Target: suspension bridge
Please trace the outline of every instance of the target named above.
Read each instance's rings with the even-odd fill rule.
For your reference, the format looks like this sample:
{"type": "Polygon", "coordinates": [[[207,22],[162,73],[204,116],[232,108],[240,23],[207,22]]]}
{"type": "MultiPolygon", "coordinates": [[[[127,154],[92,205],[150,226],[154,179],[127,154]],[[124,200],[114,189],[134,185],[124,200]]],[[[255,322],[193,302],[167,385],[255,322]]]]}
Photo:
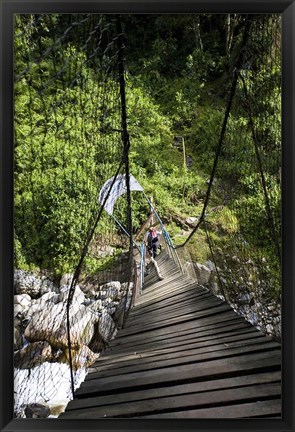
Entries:
{"type": "MultiPolygon", "coordinates": [[[[271,202],[262,163],[270,158],[268,149],[269,137],[258,137],[252,109],[255,104],[255,82],[247,75],[253,63],[253,70],[262,64],[260,82],[266,82],[262,106],[268,106],[268,98],[277,84],[273,72],[278,38],[270,37],[269,22],[247,16],[244,20],[234,67],[227,86],[229,92],[210,177],[199,201],[201,209],[197,222],[179,248],[175,247],[156,209],[130,171],[129,157],[130,145],[127,117],[123,32],[120,18],[86,14],[72,16],[42,15],[16,19],[16,54],[15,179],[15,223],[16,251],[17,265],[26,256],[42,271],[61,271],[65,263],[75,269],[68,290],[67,304],[63,311],[67,328],[62,341],[52,338],[60,331],[58,315],[52,321],[52,329],[29,345],[47,343],[48,352],[40,361],[60,369],[60,359],[67,359],[73,398],[59,417],[63,419],[118,418],[224,418],[281,417],[281,344],[260,331],[235,312],[228,302],[199,283],[192,272],[193,266],[187,246],[201,226],[217,272],[219,266],[227,266],[227,252],[214,238],[214,229],[208,234],[206,217],[220,159],[228,167],[243,148],[252,149],[249,153],[255,178],[250,185],[260,187],[265,206],[262,217],[267,233],[266,246],[273,250],[279,267],[281,251],[278,231],[272,212],[276,204],[271,202]],[[84,298],[84,304],[72,305],[78,285],[82,287],[88,272],[98,261],[100,265],[96,281],[99,288],[108,281],[115,281],[127,285],[124,295],[128,304],[129,289],[132,285],[132,308],[124,310],[123,325],[111,341],[106,341],[98,360],[88,368],[86,380],[74,390],[75,373],[72,355],[79,356],[81,349],[89,353],[90,339],[78,348],[73,333],[85,330],[85,317],[91,315],[92,337],[103,314],[111,321],[113,316],[94,298],[84,298]],[[151,223],[150,217],[134,237],[131,191],[141,192],[148,202],[148,209],[156,220],[163,237],[163,248],[147,272],[145,242],[135,243],[151,223]],[[227,138],[229,117],[238,119],[243,110],[243,122],[235,122],[227,147],[222,145],[227,138]],[[97,310],[89,312],[86,306],[95,303],[97,310]],[[123,261],[119,261],[117,251],[122,251],[123,261]],[[114,205],[119,197],[121,205],[114,205]],[[256,55],[257,46],[263,46],[256,55]],[[114,260],[116,267],[108,264],[114,260]]],[[[251,272],[242,270],[243,282],[251,276],[260,294],[270,288],[275,279],[270,268],[259,268],[261,256],[253,256],[256,266],[251,272]]],[[[230,240],[232,248],[240,253],[240,267],[250,257],[241,232],[235,232],[230,240]]],[[[242,214],[236,199],[241,190],[234,183],[231,197],[220,187],[219,203],[229,203],[233,213],[242,214]]],[[[237,280],[240,274],[237,268],[228,282],[228,295],[241,288],[237,280]]],[[[273,107],[268,111],[263,107],[263,116],[258,121],[273,123],[273,107]]],[[[31,316],[22,315],[20,329],[28,325],[31,316]]],[[[138,143],[135,154],[143,151],[138,143]]],[[[46,303],[53,311],[56,305],[46,303]]],[[[26,349],[20,340],[20,350],[26,349]]]]}
{"type": "Polygon", "coordinates": [[[136,300],[135,305],[129,315],[125,328],[121,330],[89,371],[86,380],[75,393],[75,399],[68,404],[65,412],[59,417],[64,419],[122,417],[159,418],[218,418],[281,417],[281,375],[280,370],[281,360],[280,345],[271,338],[264,335],[232,310],[227,303],[219,299],[179,270],[167,253],[163,251],[157,258],[157,262],[164,279],[159,281],[155,267],[145,279],[142,294],[136,300]]]}

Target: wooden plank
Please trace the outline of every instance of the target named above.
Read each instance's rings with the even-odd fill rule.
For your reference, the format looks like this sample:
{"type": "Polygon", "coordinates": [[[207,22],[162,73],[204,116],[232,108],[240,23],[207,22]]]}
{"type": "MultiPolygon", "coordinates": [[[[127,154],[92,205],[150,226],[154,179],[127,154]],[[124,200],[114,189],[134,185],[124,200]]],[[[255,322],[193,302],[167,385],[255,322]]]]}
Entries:
{"type": "Polygon", "coordinates": [[[137,319],[131,328],[132,323],[131,319],[129,325],[124,328],[128,331],[128,328],[133,329],[134,327],[141,328],[149,327],[151,326],[156,327],[161,323],[170,319],[176,318],[180,320],[183,317],[192,314],[204,311],[211,309],[216,306],[220,306],[224,304],[220,299],[216,298],[210,298],[195,302],[183,306],[180,302],[178,307],[174,310],[170,311],[166,311],[165,308],[158,312],[150,312],[147,320],[142,319],[142,320],[137,319]]]}
{"type": "MultiPolygon", "coordinates": [[[[189,335],[199,337],[197,336],[215,334],[215,329],[217,333],[224,332],[236,329],[247,328],[254,328],[250,324],[244,320],[240,320],[231,314],[229,315],[221,314],[215,317],[214,321],[210,320],[210,322],[206,325],[203,320],[201,324],[199,320],[193,321],[187,325],[181,326],[173,325],[159,330],[153,330],[145,333],[144,341],[154,340],[155,341],[165,340],[168,338],[177,338],[189,336],[189,335]]],[[[124,337],[119,337],[121,330],[119,330],[116,338],[109,342],[110,346],[115,347],[115,346],[132,344],[138,342],[142,342],[142,334],[137,334],[127,335],[124,337]]]]}
{"type": "Polygon", "coordinates": [[[182,290],[182,287],[186,285],[197,285],[196,282],[184,275],[179,272],[171,271],[165,274],[160,266],[160,272],[162,272],[164,279],[160,280],[158,279],[154,280],[151,284],[147,285],[145,281],[142,292],[142,299],[146,300],[147,298],[151,297],[151,294],[157,295],[159,293],[161,294],[169,289],[182,290]]]}
{"type": "Polygon", "coordinates": [[[253,352],[259,352],[263,351],[267,352],[271,350],[278,349],[277,343],[269,341],[263,342],[258,342],[250,344],[248,340],[247,344],[235,347],[231,347],[223,345],[199,348],[188,351],[185,351],[177,356],[163,355],[161,359],[155,359],[155,361],[147,362],[140,361],[135,365],[133,365],[122,367],[117,370],[105,371],[100,371],[87,374],[86,380],[90,380],[98,378],[111,377],[115,377],[122,374],[127,374],[136,372],[168,368],[170,367],[184,365],[189,365],[205,361],[215,360],[230,357],[235,355],[246,354],[253,352]]]}
{"type": "Polygon", "coordinates": [[[182,350],[186,350],[193,349],[199,346],[213,346],[219,343],[226,343],[229,337],[233,337],[237,340],[242,340],[243,336],[248,339],[263,338],[263,340],[268,340],[268,339],[252,329],[242,329],[240,330],[236,329],[233,331],[224,333],[220,333],[217,337],[213,335],[198,338],[191,336],[175,342],[174,338],[163,341],[155,342],[150,341],[136,346],[135,344],[126,346],[122,345],[117,350],[113,350],[110,354],[109,350],[96,361],[101,364],[113,362],[116,359],[122,360],[126,355],[130,357],[131,354],[141,355],[144,353],[149,353],[154,354],[166,352],[178,352],[182,350]]]}
{"type": "Polygon", "coordinates": [[[220,302],[221,300],[209,293],[198,293],[193,289],[186,292],[182,292],[175,296],[167,302],[161,301],[156,305],[152,305],[145,308],[141,307],[138,311],[136,307],[130,312],[129,318],[131,322],[142,319],[146,316],[150,316],[151,313],[155,316],[162,313],[162,311],[172,311],[178,308],[184,308],[189,304],[195,305],[200,303],[206,301],[218,300],[220,302]]]}
{"type": "Polygon", "coordinates": [[[123,343],[119,345],[114,346],[110,345],[110,347],[105,352],[106,355],[113,355],[118,353],[135,352],[139,352],[143,350],[154,350],[162,348],[177,347],[188,344],[192,345],[203,341],[204,342],[217,339],[216,337],[222,338],[226,337],[230,335],[249,334],[256,334],[257,336],[262,335],[251,328],[244,327],[246,328],[239,328],[230,330],[226,330],[220,331],[217,335],[212,332],[205,334],[194,334],[184,335],[182,339],[178,336],[177,338],[168,336],[159,340],[152,341],[152,338],[145,338],[145,334],[143,334],[142,340],[133,341],[133,343],[126,342],[126,344],[123,343]]]}
{"type": "MultiPolygon", "coordinates": [[[[168,279],[172,277],[174,275],[178,275],[184,277],[185,277],[175,266],[173,262],[168,262],[164,264],[158,263],[158,265],[160,269],[164,276],[168,279]]],[[[152,285],[159,282],[154,266],[151,266],[150,270],[150,274],[145,277],[144,282],[144,288],[147,289],[152,285]]]]}
{"type": "Polygon", "coordinates": [[[232,326],[220,328],[219,331],[208,330],[207,332],[197,333],[189,333],[182,336],[184,337],[171,335],[159,337],[155,342],[151,337],[144,340],[133,341],[119,344],[120,345],[112,345],[103,352],[98,360],[100,364],[122,361],[120,360],[130,353],[146,351],[166,350],[173,349],[174,345],[187,342],[189,345],[191,341],[199,343],[205,343],[209,341],[213,344],[215,340],[223,339],[231,337],[238,337],[245,335],[249,338],[253,336],[258,337],[262,335],[247,326],[235,326],[237,327],[232,326]]]}
{"type": "Polygon", "coordinates": [[[141,419],[145,418],[150,419],[171,419],[175,418],[196,419],[211,419],[234,418],[240,419],[241,418],[248,418],[271,417],[276,416],[281,419],[281,398],[277,398],[265,401],[260,401],[249,403],[230,405],[226,406],[182,411],[178,411],[166,413],[149,415],[140,416],[141,419]]]}
{"type": "MultiPolygon", "coordinates": [[[[173,282],[180,281],[185,285],[186,284],[196,284],[196,281],[193,280],[189,278],[185,275],[174,269],[169,269],[168,271],[164,269],[160,265],[160,271],[162,274],[164,278],[163,280],[156,279],[153,283],[148,284],[145,280],[143,290],[143,296],[147,296],[146,295],[156,291],[162,291],[162,289],[169,285],[174,284],[176,287],[177,285],[173,282]]],[[[180,288],[181,290],[181,284],[178,283],[179,290],[180,288]]],[[[153,279],[154,281],[154,276],[153,279]]]]}
{"type": "Polygon", "coordinates": [[[185,292],[190,289],[195,289],[193,290],[198,291],[197,286],[190,281],[185,280],[182,275],[175,277],[170,280],[165,280],[154,284],[150,289],[143,292],[142,296],[138,298],[138,302],[136,303],[136,307],[153,303],[156,301],[167,299],[171,296],[176,295],[182,292],[185,292]]]}
{"type": "Polygon", "coordinates": [[[72,410],[76,409],[121,403],[128,401],[140,401],[148,399],[154,399],[163,397],[208,391],[233,388],[238,387],[247,386],[255,384],[272,383],[280,383],[281,377],[281,372],[267,372],[258,374],[241,376],[221,379],[211,380],[201,382],[178,385],[140,390],[123,393],[80,399],[75,399],[69,402],[67,406],[67,410],[72,410]]]}
{"type": "Polygon", "coordinates": [[[221,312],[226,311],[231,311],[234,315],[234,311],[226,304],[222,303],[212,307],[208,306],[206,309],[186,314],[179,317],[174,317],[167,320],[162,324],[151,323],[146,325],[139,326],[135,328],[130,328],[132,329],[127,328],[123,329],[120,336],[133,334],[137,333],[141,333],[144,331],[148,331],[157,329],[175,324],[179,324],[192,321],[196,319],[213,316],[221,312]]]}
{"type": "Polygon", "coordinates": [[[226,338],[222,341],[214,339],[214,340],[181,346],[177,349],[173,348],[161,348],[157,350],[149,350],[148,348],[136,353],[133,352],[121,357],[116,361],[106,362],[102,363],[99,359],[88,372],[91,373],[93,368],[97,368],[100,372],[107,371],[113,371],[113,373],[118,369],[131,366],[136,365],[140,362],[141,366],[145,365],[146,363],[153,362],[160,360],[177,358],[181,363],[181,359],[196,352],[206,352],[209,350],[218,350],[230,348],[238,346],[252,345],[253,344],[270,343],[275,347],[277,347],[277,343],[255,333],[248,334],[226,338]]]}
{"type": "Polygon", "coordinates": [[[144,323],[151,322],[155,323],[159,321],[162,321],[167,318],[186,314],[190,312],[198,311],[206,308],[206,305],[211,306],[223,303],[217,299],[205,298],[201,300],[194,299],[190,299],[187,301],[181,301],[177,303],[172,307],[164,307],[154,311],[151,310],[144,314],[140,317],[131,317],[129,322],[125,329],[141,326],[143,322],[144,323]]]}
{"type": "Polygon", "coordinates": [[[113,348],[120,345],[135,344],[138,342],[143,343],[148,343],[150,340],[155,341],[164,340],[168,337],[180,336],[194,333],[194,337],[200,337],[216,333],[216,334],[235,329],[233,328],[226,330],[223,325],[227,322],[229,322],[239,330],[241,324],[245,327],[242,328],[247,328],[255,331],[254,327],[249,323],[243,319],[239,319],[236,315],[224,313],[220,313],[219,315],[215,315],[214,317],[204,318],[187,322],[181,324],[168,326],[158,329],[144,332],[144,334],[140,333],[132,334],[124,337],[120,337],[121,329],[116,338],[110,342],[110,346],[113,348]]]}
{"type": "Polygon", "coordinates": [[[148,302],[141,305],[136,305],[131,311],[129,315],[128,321],[129,323],[129,319],[133,320],[135,318],[141,318],[144,314],[148,314],[152,311],[156,311],[160,310],[165,307],[168,310],[169,307],[173,308],[176,304],[187,302],[194,299],[197,301],[202,298],[209,298],[213,295],[207,291],[201,292],[194,287],[186,289],[188,291],[180,292],[174,292],[174,295],[170,296],[164,300],[165,299],[156,299],[152,302],[148,302]]]}
{"type": "Polygon", "coordinates": [[[184,355],[179,355],[172,354],[170,358],[168,355],[162,354],[158,355],[156,359],[154,356],[145,356],[142,362],[142,355],[138,356],[137,361],[133,360],[129,365],[119,365],[109,368],[101,369],[99,363],[97,363],[93,366],[87,375],[86,380],[111,376],[116,377],[114,376],[140,371],[146,371],[155,369],[166,368],[176,365],[181,366],[179,365],[192,364],[204,360],[209,361],[213,359],[225,358],[228,356],[232,356],[236,353],[238,354],[242,353],[259,352],[263,351],[266,352],[271,350],[276,347],[275,343],[267,342],[262,344],[254,340],[251,344],[249,343],[244,345],[242,350],[228,351],[228,347],[222,346],[214,347],[209,347],[197,350],[193,350],[190,354],[188,350],[182,354],[184,355]]]}
{"type": "MultiPolygon", "coordinates": [[[[210,329],[216,329],[217,331],[222,327],[235,323],[237,325],[244,325],[253,328],[253,326],[243,318],[234,313],[230,310],[225,310],[209,318],[206,317],[197,319],[190,322],[179,325],[172,325],[168,327],[155,330],[151,333],[153,337],[164,337],[168,334],[182,335],[186,332],[192,332],[199,333],[208,331],[210,329]]],[[[135,340],[142,337],[139,334],[125,335],[124,330],[126,329],[120,329],[115,338],[111,343],[116,343],[114,342],[122,343],[122,340],[135,340]]],[[[148,337],[147,333],[145,337],[148,337]]]]}
{"type": "Polygon", "coordinates": [[[103,393],[107,394],[115,391],[120,392],[141,387],[164,386],[179,383],[189,382],[211,378],[220,378],[223,376],[245,373],[253,373],[259,370],[263,371],[276,370],[281,367],[281,356],[279,351],[246,354],[242,356],[238,356],[187,365],[174,366],[167,369],[161,369],[150,371],[142,371],[124,375],[117,376],[115,381],[110,377],[85,381],[82,385],[76,392],[77,397],[85,395],[95,394],[98,395],[103,393]]]}
{"type": "Polygon", "coordinates": [[[209,330],[205,332],[188,332],[181,337],[179,334],[169,333],[165,335],[158,336],[154,341],[152,337],[148,337],[143,340],[130,341],[122,342],[118,345],[110,345],[101,355],[99,361],[102,362],[107,359],[111,359],[127,352],[135,352],[135,347],[139,351],[145,351],[152,345],[154,345],[153,350],[164,349],[180,345],[190,345],[195,343],[198,344],[204,342],[210,342],[214,343],[216,339],[223,339],[231,337],[237,337],[245,335],[249,335],[249,337],[257,337],[261,336],[273,339],[263,335],[259,332],[255,332],[253,328],[241,325],[237,325],[237,327],[231,326],[221,327],[218,332],[214,333],[214,330],[209,330]]]}
{"type": "MultiPolygon", "coordinates": [[[[158,413],[183,409],[195,409],[198,407],[209,407],[218,404],[226,405],[225,404],[241,402],[256,401],[266,398],[273,397],[279,398],[281,393],[281,387],[280,383],[265,383],[267,384],[253,385],[236,388],[227,389],[205,392],[200,392],[175,396],[169,396],[160,398],[114,404],[105,406],[90,407],[77,409],[70,414],[71,418],[84,418],[87,412],[87,418],[116,417],[129,417],[141,415],[145,415],[149,413],[158,413]]],[[[66,414],[63,418],[67,418],[66,414]]]]}

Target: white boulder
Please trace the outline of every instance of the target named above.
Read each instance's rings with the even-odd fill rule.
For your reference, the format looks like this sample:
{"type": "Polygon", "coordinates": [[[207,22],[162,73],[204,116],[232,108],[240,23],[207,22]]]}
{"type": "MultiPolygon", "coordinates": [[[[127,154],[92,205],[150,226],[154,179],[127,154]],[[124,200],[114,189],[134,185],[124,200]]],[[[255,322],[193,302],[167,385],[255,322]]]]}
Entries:
{"type": "Polygon", "coordinates": [[[207,284],[209,281],[211,275],[211,271],[208,267],[204,265],[199,263],[195,263],[195,270],[198,282],[201,285],[207,284]]]}

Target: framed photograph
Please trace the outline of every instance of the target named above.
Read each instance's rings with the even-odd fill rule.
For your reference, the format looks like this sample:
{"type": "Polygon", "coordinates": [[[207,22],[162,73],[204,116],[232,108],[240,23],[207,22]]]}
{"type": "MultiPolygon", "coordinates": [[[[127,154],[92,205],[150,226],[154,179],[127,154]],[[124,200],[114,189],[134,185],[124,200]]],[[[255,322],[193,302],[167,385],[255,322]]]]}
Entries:
{"type": "Polygon", "coordinates": [[[24,2],[0,0],[1,8],[1,275],[1,402],[0,409],[1,431],[28,430],[129,430],[294,431],[294,278],[293,274],[294,186],[294,1],[150,1],[24,2]]]}

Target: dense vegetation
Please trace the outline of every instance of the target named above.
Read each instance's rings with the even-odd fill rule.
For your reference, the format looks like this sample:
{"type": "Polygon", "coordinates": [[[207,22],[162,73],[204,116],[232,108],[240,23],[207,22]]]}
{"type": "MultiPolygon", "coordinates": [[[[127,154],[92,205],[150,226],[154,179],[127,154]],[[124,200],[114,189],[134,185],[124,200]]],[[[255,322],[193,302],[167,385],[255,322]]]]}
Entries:
{"type": "MultiPolygon", "coordinates": [[[[104,32],[93,31],[99,24],[115,30],[115,18],[94,16],[82,18],[53,15],[49,17],[16,16],[15,59],[16,74],[15,93],[15,248],[16,266],[26,268],[46,268],[58,274],[74,269],[89,228],[97,211],[97,196],[102,183],[115,173],[122,151],[120,140],[120,122],[119,97],[114,57],[115,47],[109,48],[110,38],[104,32]],[[94,51],[99,40],[101,51],[94,51]]],[[[154,201],[156,207],[175,244],[183,244],[190,231],[185,221],[189,217],[197,217],[201,214],[223,121],[246,23],[246,16],[236,15],[208,15],[134,15],[124,16],[127,111],[131,146],[129,154],[131,171],[154,201]],[[184,163],[183,146],[175,147],[175,137],[182,137],[190,164],[184,163]]],[[[230,284],[238,277],[254,277],[243,273],[242,263],[251,259],[262,278],[266,279],[271,295],[280,295],[280,174],[281,152],[280,119],[280,18],[273,16],[254,16],[235,95],[220,156],[206,217],[207,223],[201,226],[187,246],[194,260],[201,262],[212,259],[207,234],[211,242],[214,258],[220,267],[231,270],[227,279],[230,284]],[[233,256],[241,263],[238,267],[232,261],[233,256]]],[[[149,210],[143,195],[136,192],[132,194],[133,227],[135,234],[148,217],[149,210]]],[[[105,241],[104,233],[111,233],[112,245],[120,251],[122,247],[112,221],[105,214],[96,232],[94,244],[105,241]]],[[[116,209],[118,219],[125,221],[126,204],[122,197],[116,209]]]]}

